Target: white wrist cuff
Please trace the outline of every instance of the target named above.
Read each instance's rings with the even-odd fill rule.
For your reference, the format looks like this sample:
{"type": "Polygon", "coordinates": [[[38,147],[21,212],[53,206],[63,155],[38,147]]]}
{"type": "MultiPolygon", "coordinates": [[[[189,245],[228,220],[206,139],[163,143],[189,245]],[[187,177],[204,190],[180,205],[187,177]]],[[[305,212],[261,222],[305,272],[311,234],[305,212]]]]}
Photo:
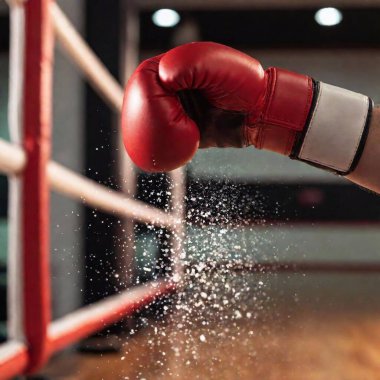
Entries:
{"type": "Polygon", "coordinates": [[[334,86],[320,82],[319,85],[319,92],[315,101],[315,106],[310,118],[298,155],[298,159],[329,169],[333,170],[340,174],[347,174],[353,170],[358,159],[357,155],[361,153],[366,136],[372,102],[367,96],[334,86]]]}

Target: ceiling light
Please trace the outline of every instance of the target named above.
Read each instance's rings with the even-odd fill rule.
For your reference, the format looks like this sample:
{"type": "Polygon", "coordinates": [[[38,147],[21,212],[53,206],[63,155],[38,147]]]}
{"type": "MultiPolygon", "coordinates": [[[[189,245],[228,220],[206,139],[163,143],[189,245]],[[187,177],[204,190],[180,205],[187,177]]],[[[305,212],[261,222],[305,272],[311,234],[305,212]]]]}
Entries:
{"type": "Polygon", "coordinates": [[[180,15],[175,10],[169,9],[158,9],[152,16],[152,20],[154,24],[160,27],[173,27],[179,23],[180,19],[180,15]]]}
{"type": "Polygon", "coordinates": [[[327,7],[325,8],[319,9],[315,14],[314,18],[317,23],[323,26],[333,26],[339,24],[342,20],[343,17],[341,11],[335,8],[331,7],[327,7]]]}

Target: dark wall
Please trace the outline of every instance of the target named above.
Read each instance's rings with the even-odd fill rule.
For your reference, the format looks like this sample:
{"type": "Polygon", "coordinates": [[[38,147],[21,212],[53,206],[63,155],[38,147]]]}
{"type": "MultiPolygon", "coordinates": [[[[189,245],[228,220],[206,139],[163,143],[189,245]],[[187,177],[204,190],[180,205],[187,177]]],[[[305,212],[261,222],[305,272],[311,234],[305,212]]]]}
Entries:
{"type": "MultiPolygon", "coordinates": [[[[186,20],[192,20],[198,27],[201,40],[218,42],[242,49],[283,47],[287,48],[294,47],[310,48],[319,47],[375,47],[380,46],[380,8],[362,8],[358,9],[348,8],[343,9],[343,20],[339,25],[331,27],[323,27],[314,22],[314,15],[317,9],[303,9],[237,10],[187,11],[181,12],[182,23],[186,20]]],[[[151,20],[152,11],[144,11],[141,15],[141,45],[143,49],[154,49],[165,50],[171,47],[171,42],[176,32],[175,28],[161,28],[154,25],[151,20]]]]}
{"type": "MultiPolygon", "coordinates": [[[[117,127],[116,116],[106,103],[87,85],[86,92],[86,175],[100,183],[116,189],[115,174],[117,127]]],[[[117,224],[117,218],[92,209],[87,209],[85,224],[86,228],[85,245],[86,283],[85,302],[92,302],[115,291],[111,281],[107,281],[106,277],[111,278],[114,271],[114,263],[116,244],[115,236],[116,232],[114,228],[117,224]]],[[[120,28],[120,5],[118,0],[109,1],[97,0],[86,1],[86,40],[114,77],[119,78],[119,46],[121,33],[120,28]]]]}

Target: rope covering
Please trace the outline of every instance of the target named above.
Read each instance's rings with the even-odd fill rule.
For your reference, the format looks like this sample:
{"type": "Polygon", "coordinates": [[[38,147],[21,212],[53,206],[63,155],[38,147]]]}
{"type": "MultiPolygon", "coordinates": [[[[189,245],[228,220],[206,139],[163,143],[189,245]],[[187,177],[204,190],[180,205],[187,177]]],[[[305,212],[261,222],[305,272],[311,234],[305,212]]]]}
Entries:
{"type": "Polygon", "coordinates": [[[50,157],[52,80],[53,40],[52,27],[49,10],[50,0],[31,0],[25,3],[25,63],[24,68],[25,76],[23,102],[24,111],[23,120],[24,137],[23,142],[27,160],[22,175],[22,215],[23,267],[24,323],[25,335],[28,343],[29,359],[28,371],[33,371],[41,366],[47,359],[47,327],[50,322],[50,276],[49,263],[50,245],[49,241],[50,231],[49,213],[50,193],[47,175],[47,164],[50,157]]]}

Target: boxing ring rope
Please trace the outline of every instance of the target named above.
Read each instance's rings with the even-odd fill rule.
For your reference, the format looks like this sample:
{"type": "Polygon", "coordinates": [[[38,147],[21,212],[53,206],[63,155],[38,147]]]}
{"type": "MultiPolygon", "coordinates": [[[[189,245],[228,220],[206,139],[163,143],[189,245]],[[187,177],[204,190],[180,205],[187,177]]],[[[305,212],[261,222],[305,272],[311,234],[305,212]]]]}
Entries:
{"type": "Polygon", "coordinates": [[[176,287],[175,283],[161,280],[151,281],[144,286],[137,286],[131,289],[116,295],[107,297],[105,300],[94,303],[70,314],[50,324],[48,331],[49,342],[50,344],[49,350],[51,354],[89,335],[94,332],[102,329],[106,326],[121,319],[126,316],[132,314],[142,306],[149,304],[159,296],[175,291],[176,287]]]}
{"type": "MultiPolygon", "coordinates": [[[[180,218],[155,208],[149,206],[142,202],[131,199],[114,190],[110,189],[63,166],[50,160],[47,165],[48,178],[51,188],[57,192],[75,200],[80,201],[87,205],[108,213],[113,213],[122,217],[131,217],[141,222],[171,229],[175,228],[182,223],[180,218]]],[[[0,172],[9,175],[21,174],[26,164],[26,153],[19,147],[0,139],[0,172]]]]}
{"type": "Polygon", "coordinates": [[[63,49],[86,77],[91,85],[102,95],[104,100],[117,112],[121,111],[123,96],[123,89],[108,71],[82,38],[56,3],[52,2],[50,10],[54,21],[53,24],[55,34],[63,49]]]}
{"type": "MultiPolygon", "coordinates": [[[[18,38],[25,38],[25,44],[17,42],[20,56],[16,57],[24,70],[25,86],[12,86],[11,92],[23,92],[23,96],[15,97],[13,110],[24,111],[22,116],[24,129],[23,148],[18,145],[18,138],[14,138],[15,144],[0,140],[0,172],[11,176],[11,182],[18,176],[22,177],[21,200],[23,206],[21,214],[22,238],[21,256],[22,268],[14,268],[16,259],[10,258],[10,272],[16,272],[23,283],[21,290],[10,289],[10,295],[16,303],[24,296],[20,306],[10,307],[23,315],[15,316],[19,323],[14,323],[13,329],[23,327],[23,333],[10,331],[11,339],[0,347],[0,380],[22,373],[35,371],[45,363],[51,354],[128,315],[159,297],[175,290],[181,268],[179,264],[185,229],[183,218],[184,174],[180,169],[169,174],[174,182],[172,201],[172,213],[167,213],[114,191],[49,160],[50,150],[52,68],[54,33],[64,49],[77,65],[89,82],[115,111],[121,112],[123,90],[79,35],[56,4],[50,0],[29,0],[24,5],[22,1],[11,1],[11,19],[19,21],[18,38]],[[51,189],[103,211],[134,219],[141,222],[170,229],[173,234],[172,254],[173,258],[173,276],[171,280],[156,280],[133,288],[73,312],[51,323],[50,306],[49,240],[49,193],[51,189]],[[25,17],[25,32],[22,24],[25,17]]],[[[10,288],[16,284],[14,280],[10,282],[10,288]]]]}

